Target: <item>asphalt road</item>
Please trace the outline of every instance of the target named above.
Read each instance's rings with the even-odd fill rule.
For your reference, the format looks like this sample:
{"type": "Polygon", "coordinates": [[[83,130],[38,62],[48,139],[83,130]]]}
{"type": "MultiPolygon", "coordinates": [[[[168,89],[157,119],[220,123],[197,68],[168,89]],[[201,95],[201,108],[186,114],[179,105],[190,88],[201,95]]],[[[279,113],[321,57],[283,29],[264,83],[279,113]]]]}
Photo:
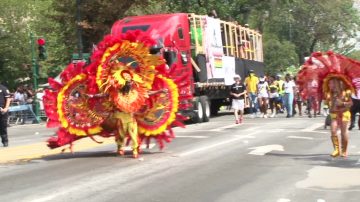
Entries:
{"type": "MultiPolygon", "coordinates": [[[[332,150],[328,130],[323,130],[324,117],[312,118],[258,118],[252,119],[246,118],[244,124],[235,126],[231,114],[214,118],[208,123],[188,125],[186,129],[176,128],[177,138],[162,151],[157,150],[157,145],[147,151],[138,159],[132,159],[129,152],[126,158],[115,155],[115,144],[107,144],[103,146],[85,149],[72,154],[68,153],[51,155],[28,161],[0,164],[0,202],[14,201],[32,202],[59,201],[90,201],[169,202],[279,202],[319,202],[360,201],[360,131],[356,129],[350,133],[351,137],[349,146],[350,156],[346,158],[332,158],[328,155],[332,150]]],[[[24,128],[9,128],[13,134],[10,147],[45,140],[52,132],[39,125],[32,126],[18,126],[24,128]],[[20,139],[23,143],[15,143],[20,139]]],[[[0,148],[0,154],[7,151],[0,148]]]]}

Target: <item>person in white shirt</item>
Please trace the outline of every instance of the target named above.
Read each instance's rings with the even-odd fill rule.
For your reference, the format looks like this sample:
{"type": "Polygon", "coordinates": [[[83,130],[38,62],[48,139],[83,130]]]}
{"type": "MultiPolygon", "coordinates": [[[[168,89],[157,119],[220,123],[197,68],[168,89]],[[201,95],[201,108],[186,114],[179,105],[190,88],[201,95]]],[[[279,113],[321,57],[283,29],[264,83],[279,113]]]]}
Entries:
{"type": "Polygon", "coordinates": [[[290,75],[291,74],[286,74],[285,79],[284,85],[283,88],[285,93],[284,96],[284,104],[287,111],[287,115],[286,118],[288,118],[292,117],[293,113],[293,108],[294,94],[296,86],[295,82],[292,79],[290,75]]]}
{"type": "Polygon", "coordinates": [[[260,110],[263,118],[267,118],[268,101],[269,97],[269,86],[267,81],[266,81],[264,76],[262,76],[261,78],[260,76],[259,82],[257,88],[258,86],[258,101],[260,110]]]}
{"type": "Polygon", "coordinates": [[[25,93],[23,88],[22,87],[18,87],[17,91],[14,94],[14,101],[19,103],[21,105],[26,104],[26,97],[27,99],[26,93],[25,93]]]}

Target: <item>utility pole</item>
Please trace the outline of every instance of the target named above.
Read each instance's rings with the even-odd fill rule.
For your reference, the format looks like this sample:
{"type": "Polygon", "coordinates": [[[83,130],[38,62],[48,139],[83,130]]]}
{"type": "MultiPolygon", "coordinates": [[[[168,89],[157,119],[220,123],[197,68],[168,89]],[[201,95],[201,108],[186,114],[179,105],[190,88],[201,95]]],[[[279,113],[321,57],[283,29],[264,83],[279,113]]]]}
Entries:
{"type": "Polygon", "coordinates": [[[76,0],[76,17],[77,29],[78,47],[78,51],[79,59],[82,60],[83,58],[83,49],[82,34],[81,19],[80,10],[80,6],[81,0],[76,0]]]}
{"type": "Polygon", "coordinates": [[[30,32],[30,41],[31,51],[32,65],[33,81],[35,96],[34,95],[35,111],[35,116],[36,120],[39,124],[40,121],[39,114],[39,103],[36,97],[36,93],[38,89],[38,85],[39,69],[38,62],[35,55],[35,38],[32,32],[30,32]]]}

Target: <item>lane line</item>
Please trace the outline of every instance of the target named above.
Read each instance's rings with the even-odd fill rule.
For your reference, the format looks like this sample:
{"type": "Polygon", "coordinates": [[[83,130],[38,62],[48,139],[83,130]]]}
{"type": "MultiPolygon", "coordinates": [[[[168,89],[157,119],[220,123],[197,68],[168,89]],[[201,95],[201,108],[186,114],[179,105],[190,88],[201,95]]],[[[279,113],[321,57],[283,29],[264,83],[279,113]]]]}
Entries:
{"type": "Polygon", "coordinates": [[[230,139],[220,142],[210,145],[209,145],[192,150],[181,153],[178,155],[181,157],[192,155],[192,154],[204,151],[217,147],[227,144],[232,143],[235,141],[237,141],[248,138],[253,138],[253,134],[254,135],[260,132],[261,131],[258,131],[250,133],[248,135],[240,136],[235,136],[235,138],[230,139]]]}
{"type": "Polygon", "coordinates": [[[233,124],[229,125],[217,128],[209,130],[212,131],[222,131],[226,129],[232,128],[242,125],[240,124],[233,124]]]}
{"type": "Polygon", "coordinates": [[[251,150],[253,150],[247,154],[256,155],[260,155],[262,156],[270,152],[275,151],[284,151],[284,147],[281,145],[263,145],[265,146],[261,146],[249,148],[251,150]]]}
{"type": "Polygon", "coordinates": [[[303,139],[308,140],[312,140],[315,138],[310,137],[298,136],[287,136],[287,138],[294,139],[303,139]]]}
{"type": "Polygon", "coordinates": [[[291,202],[291,200],[289,199],[281,198],[276,201],[278,202],[291,202]]]}
{"type": "Polygon", "coordinates": [[[301,130],[303,132],[311,132],[315,130],[320,127],[324,126],[324,124],[322,123],[317,123],[313,124],[301,130]]]}
{"type": "Polygon", "coordinates": [[[180,135],[176,135],[176,138],[187,138],[198,139],[202,139],[209,138],[209,136],[194,136],[180,135]]]}

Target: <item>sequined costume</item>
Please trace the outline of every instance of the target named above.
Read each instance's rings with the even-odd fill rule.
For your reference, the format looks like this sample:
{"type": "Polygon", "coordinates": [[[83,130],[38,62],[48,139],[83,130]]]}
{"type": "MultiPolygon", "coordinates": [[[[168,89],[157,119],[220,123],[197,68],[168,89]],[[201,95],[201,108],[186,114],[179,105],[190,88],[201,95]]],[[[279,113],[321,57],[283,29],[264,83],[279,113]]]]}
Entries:
{"type": "Polygon", "coordinates": [[[331,119],[331,139],[333,144],[334,150],[331,156],[335,157],[340,156],[346,157],[348,154],[347,148],[348,142],[348,132],[347,128],[351,117],[350,111],[349,111],[352,104],[351,95],[354,91],[354,80],[360,77],[360,64],[359,62],[341,55],[330,51],[326,53],[315,52],[305,63],[298,74],[298,82],[301,94],[304,99],[310,96],[322,98],[329,107],[331,119]],[[313,88],[310,82],[315,82],[319,83],[317,89],[313,88]],[[341,131],[341,146],[337,132],[338,127],[341,131]]]}
{"type": "Polygon", "coordinates": [[[154,44],[152,40],[146,37],[139,31],[132,31],[120,36],[107,35],[98,45],[91,57],[91,62],[88,66],[83,63],[71,64],[61,73],[61,83],[50,78],[49,83],[53,89],[45,91],[44,100],[45,111],[49,119],[48,127],[58,127],[57,136],[48,139],[48,147],[54,148],[69,144],[72,149],[73,142],[84,137],[89,137],[95,140],[93,136],[97,135],[105,137],[115,137],[118,147],[118,153],[124,155],[123,147],[126,142],[132,141],[133,156],[138,158],[139,147],[144,139],[148,146],[151,138],[155,138],[159,144],[161,149],[164,147],[164,141],[169,143],[174,136],[172,129],[172,125],[183,126],[182,122],[185,118],[178,113],[178,109],[182,107],[179,101],[193,99],[187,95],[179,95],[179,91],[188,86],[185,77],[191,77],[191,72],[185,74],[181,77],[176,77],[173,72],[166,67],[164,59],[157,55],[150,54],[149,47],[154,44]]]}

